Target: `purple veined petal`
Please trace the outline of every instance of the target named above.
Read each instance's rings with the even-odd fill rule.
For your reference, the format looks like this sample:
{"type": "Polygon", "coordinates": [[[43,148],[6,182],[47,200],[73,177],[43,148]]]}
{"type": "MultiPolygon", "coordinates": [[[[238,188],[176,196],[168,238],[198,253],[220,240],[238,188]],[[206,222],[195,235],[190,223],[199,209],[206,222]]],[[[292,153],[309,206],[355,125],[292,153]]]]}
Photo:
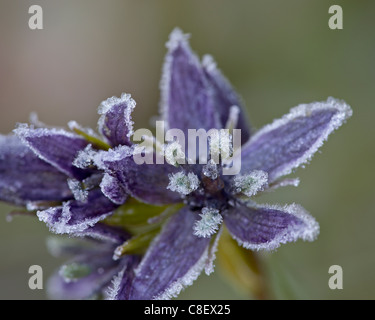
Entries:
{"type": "Polygon", "coordinates": [[[36,129],[30,128],[24,125],[21,125],[14,131],[21,139],[36,155],[62,172],[69,176],[80,180],[86,177],[88,175],[83,170],[73,166],[73,162],[79,151],[84,149],[87,145],[87,141],[77,135],[73,134],[61,129],[56,129],[38,128],[36,129]]]}
{"type": "Polygon", "coordinates": [[[90,251],[85,254],[80,255],[70,261],[56,272],[53,275],[48,281],[47,290],[51,299],[60,300],[76,300],[89,299],[104,293],[114,275],[123,267],[111,259],[112,250],[103,251],[99,250],[98,252],[90,251]],[[82,277],[77,279],[66,279],[64,276],[62,271],[65,266],[73,264],[74,263],[79,264],[85,268],[87,268],[88,275],[82,277]]]}
{"type": "Polygon", "coordinates": [[[219,115],[220,119],[221,128],[225,128],[225,127],[230,116],[231,107],[236,106],[238,109],[237,121],[236,129],[241,129],[241,140],[244,144],[250,137],[251,132],[248,120],[242,105],[243,103],[228,81],[217,67],[216,63],[211,55],[206,55],[203,57],[202,64],[203,68],[208,81],[214,90],[215,108],[219,115]]]}
{"type": "Polygon", "coordinates": [[[25,205],[29,202],[38,201],[59,201],[68,200],[72,195],[68,186],[66,176],[52,166],[38,158],[30,149],[23,144],[19,138],[13,135],[4,136],[0,134],[0,200],[19,205],[25,205]]]}
{"type": "Polygon", "coordinates": [[[182,33],[180,29],[175,29],[171,34],[167,44],[168,52],[165,59],[160,87],[161,91],[161,101],[160,105],[162,118],[166,123],[166,129],[181,129],[187,137],[188,129],[203,129],[208,130],[220,127],[219,116],[216,110],[212,87],[208,81],[200,62],[197,56],[192,52],[188,42],[188,36],[182,33]]]}
{"type": "Polygon", "coordinates": [[[52,232],[59,234],[79,234],[91,227],[92,227],[97,223],[112,214],[117,207],[114,203],[105,197],[99,189],[91,191],[89,194],[87,202],[80,202],[75,200],[63,203],[63,207],[55,207],[42,211],[37,212],[37,215],[41,221],[45,222],[52,232]]]}
{"type": "Polygon", "coordinates": [[[135,300],[170,299],[177,296],[184,288],[192,284],[204,269],[207,261],[210,239],[206,238],[199,238],[193,235],[193,226],[196,220],[196,215],[187,208],[183,208],[171,218],[163,228],[161,232],[155,239],[149,248],[146,254],[135,271],[135,276],[130,285],[127,281],[126,286],[120,283],[118,292],[113,292],[112,298],[120,300],[124,299],[135,300]]]}
{"type": "MultiPolygon", "coordinates": [[[[133,149],[126,146],[122,146],[101,155],[103,159],[99,160],[101,168],[118,181],[118,183],[113,183],[113,196],[122,192],[120,187],[132,196],[143,202],[156,205],[160,205],[181,202],[181,198],[179,194],[167,189],[169,182],[169,174],[176,173],[179,169],[169,164],[156,164],[156,160],[153,164],[144,164],[140,165],[136,164],[133,158],[133,149]]],[[[107,190],[110,187],[104,182],[102,186],[104,194],[110,194],[107,190]]]]}
{"type": "Polygon", "coordinates": [[[233,238],[236,239],[239,244],[248,249],[255,250],[273,250],[288,242],[293,242],[299,239],[306,241],[314,241],[319,233],[319,225],[312,216],[307,213],[305,209],[298,205],[293,204],[286,206],[265,206],[248,207],[244,205],[239,205],[226,212],[224,216],[224,222],[233,238]]]}
{"type": "Polygon", "coordinates": [[[133,124],[131,114],[137,103],[132,99],[130,94],[123,93],[120,98],[113,97],[103,101],[99,107],[98,111],[101,116],[98,123],[99,132],[109,141],[112,147],[120,145],[132,145],[130,138],[133,134],[133,124]]]}
{"type": "Polygon", "coordinates": [[[342,101],[332,98],[328,98],[328,100],[323,102],[316,102],[308,104],[303,104],[291,109],[290,113],[268,125],[263,128],[252,137],[249,142],[244,145],[241,152],[242,160],[241,172],[245,173],[255,169],[268,172],[269,176],[269,183],[273,182],[280,177],[291,173],[294,168],[296,168],[310,160],[313,155],[328,137],[331,132],[338,128],[352,115],[352,111],[349,105],[342,101]]]}

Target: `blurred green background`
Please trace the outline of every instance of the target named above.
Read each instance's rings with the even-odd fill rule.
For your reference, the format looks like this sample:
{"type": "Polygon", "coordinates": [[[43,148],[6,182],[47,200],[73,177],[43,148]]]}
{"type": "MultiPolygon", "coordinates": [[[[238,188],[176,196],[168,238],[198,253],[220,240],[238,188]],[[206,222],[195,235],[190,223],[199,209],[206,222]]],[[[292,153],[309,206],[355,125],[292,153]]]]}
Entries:
{"type": "MultiPolygon", "coordinates": [[[[259,128],[277,118],[299,103],[324,100],[329,96],[345,99],[353,108],[354,115],[339,131],[332,135],[307,168],[298,170],[295,175],[301,178],[300,187],[281,189],[258,200],[281,203],[301,203],[321,224],[321,234],[316,242],[284,245],[276,252],[265,256],[274,288],[279,281],[282,269],[290,280],[292,294],[285,295],[282,290],[277,290],[279,298],[344,299],[375,299],[375,254],[374,250],[375,204],[374,194],[375,80],[374,1],[340,1],[260,0],[252,1],[192,0],[186,1],[166,0],[150,1],[140,0],[126,1],[72,0],[25,1],[0,0],[0,133],[10,132],[17,122],[27,122],[30,111],[36,111],[42,121],[61,127],[73,119],[86,126],[96,127],[96,109],[100,102],[110,96],[131,93],[137,103],[135,114],[136,128],[148,127],[150,117],[157,114],[159,95],[158,87],[166,41],[171,30],[177,26],[192,35],[191,44],[198,54],[210,53],[243,98],[254,128],[259,128]],[[28,27],[28,7],[33,4],[41,5],[44,11],[44,31],[31,31],[28,27]],[[328,26],[328,7],[340,3],[344,12],[344,30],[330,30],[328,26]],[[332,291],[328,288],[329,268],[333,264],[342,266],[344,271],[344,289],[332,291]]],[[[47,254],[45,240],[49,233],[45,225],[32,218],[19,217],[9,224],[5,218],[11,207],[0,204],[0,299],[42,299],[46,297],[45,291],[31,291],[28,287],[28,267],[36,263],[43,267],[45,280],[61,262],[47,254]]],[[[185,299],[246,299],[246,295],[234,289],[216,272],[212,277],[203,276],[180,296],[185,299]]]]}

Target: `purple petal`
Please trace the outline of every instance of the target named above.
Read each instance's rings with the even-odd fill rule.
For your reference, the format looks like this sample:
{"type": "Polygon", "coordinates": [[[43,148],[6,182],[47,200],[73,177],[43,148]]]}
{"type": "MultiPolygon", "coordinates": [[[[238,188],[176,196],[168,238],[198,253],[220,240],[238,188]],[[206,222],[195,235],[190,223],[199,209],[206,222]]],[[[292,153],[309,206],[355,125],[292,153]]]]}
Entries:
{"type": "Polygon", "coordinates": [[[41,160],[27,147],[20,141],[18,137],[12,135],[6,136],[0,135],[0,200],[9,202],[18,205],[24,205],[31,201],[60,201],[70,199],[72,195],[67,185],[66,176],[47,163],[41,160]]]}
{"type": "Polygon", "coordinates": [[[249,142],[242,147],[242,165],[241,172],[245,173],[255,169],[268,172],[270,183],[274,181],[280,177],[291,173],[293,169],[308,161],[323,143],[327,139],[328,135],[343,124],[352,114],[352,110],[345,102],[330,98],[327,101],[301,105],[291,109],[290,113],[266,126],[254,135],[249,142]]]}
{"type": "Polygon", "coordinates": [[[106,195],[110,195],[110,199],[115,199],[111,195],[122,194],[124,189],[127,193],[141,201],[149,204],[160,205],[181,202],[181,198],[178,193],[168,190],[167,187],[169,183],[169,174],[176,173],[178,169],[175,167],[166,163],[164,164],[156,164],[155,160],[153,164],[145,164],[139,165],[135,163],[132,154],[132,149],[125,146],[123,146],[103,154],[101,166],[108,174],[117,179],[118,183],[113,183],[111,192],[108,192],[109,187],[104,182],[102,185],[103,191],[106,195]]]}
{"type": "Polygon", "coordinates": [[[123,265],[123,269],[114,277],[110,286],[107,291],[107,296],[108,300],[129,300],[129,294],[131,291],[130,289],[135,278],[135,271],[140,262],[141,258],[140,256],[127,256],[121,260],[121,264],[123,265]]]}
{"type": "Polygon", "coordinates": [[[61,268],[49,280],[47,289],[50,298],[60,300],[77,300],[88,299],[104,293],[114,275],[119,272],[121,266],[112,260],[112,251],[108,250],[107,251],[89,252],[86,254],[79,256],[68,262],[68,264],[75,263],[81,264],[87,268],[89,273],[88,275],[78,279],[73,280],[65,279],[61,272],[61,268]]]}
{"type": "Polygon", "coordinates": [[[80,202],[75,200],[64,203],[62,207],[54,207],[37,213],[39,219],[47,224],[52,232],[59,234],[76,234],[78,235],[89,228],[93,226],[98,222],[109,216],[117,207],[114,203],[105,197],[100,190],[94,190],[89,193],[87,202],[80,202]]]}
{"type": "Polygon", "coordinates": [[[121,98],[113,97],[102,102],[99,108],[99,114],[102,115],[98,122],[99,132],[109,140],[111,146],[126,145],[130,146],[132,143],[130,138],[133,133],[133,122],[131,116],[131,114],[134,109],[136,104],[129,94],[122,94],[121,98]]]}
{"type": "Polygon", "coordinates": [[[216,109],[213,89],[206,76],[198,58],[190,49],[187,36],[182,33],[179,29],[175,29],[170,36],[170,41],[166,44],[169,50],[167,55],[165,61],[161,83],[161,110],[163,118],[167,123],[167,129],[172,129],[176,128],[181,129],[187,137],[188,129],[203,129],[207,130],[220,127],[219,119],[216,109]]]}
{"type": "Polygon", "coordinates": [[[87,145],[87,141],[77,135],[67,132],[63,130],[42,128],[33,129],[23,126],[21,126],[14,130],[14,131],[21,139],[36,155],[62,172],[71,177],[79,179],[85,178],[87,175],[83,170],[73,166],[73,162],[79,151],[84,149],[87,145]]]}
{"type": "Polygon", "coordinates": [[[185,207],[172,217],[163,228],[159,236],[154,240],[140,264],[135,272],[135,277],[131,284],[121,285],[122,289],[112,296],[117,299],[144,300],[157,299],[169,299],[178,295],[183,288],[192,284],[203,270],[208,256],[208,247],[211,239],[203,238],[199,238],[193,235],[193,226],[197,216],[185,207]]]}
{"type": "Polygon", "coordinates": [[[81,232],[75,234],[75,236],[90,237],[90,238],[99,240],[112,243],[119,245],[131,238],[130,235],[123,229],[119,227],[111,226],[99,222],[93,226],[88,228],[81,232]]]}
{"type": "Polygon", "coordinates": [[[275,206],[269,206],[247,207],[244,205],[240,205],[226,212],[224,216],[224,221],[233,238],[237,240],[239,244],[248,249],[255,250],[274,250],[282,244],[289,242],[293,242],[298,239],[302,239],[306,241],[313,241],[319,233],[319,225],[301,206],[294,204],[285,207],[275,206]]]}
{"type": "Polygon", "coordinates": [[[116,204],[121,205],[125,203],[128,197],[127,193],[121,185],[118,179],[114,177],[107,173],[103,176],[103,177],[102,181],[100,185],[102,191],[105,196],[109,199],[116,204]]]}
{"type": "Polygon", "coordinates": [[[216,111],[219,115],[221,127],[219,128],[224,128],[227,122],[230,117],[230,108],[233,106],[237,106],[239,112],[238,117],[237,124],[234,128],[241,129],[241,141],[244,143],[249,139],[250,135],[250,129],[246,115],[243,109],[241,100],[236,93],[229,82],[217,68],[216,64],[214,60],[211,56],[207,55],[203,57],[202,63],[204,70],[205,74],[209,82],[213,89],[214,93],[215,107],[216,111]]]}

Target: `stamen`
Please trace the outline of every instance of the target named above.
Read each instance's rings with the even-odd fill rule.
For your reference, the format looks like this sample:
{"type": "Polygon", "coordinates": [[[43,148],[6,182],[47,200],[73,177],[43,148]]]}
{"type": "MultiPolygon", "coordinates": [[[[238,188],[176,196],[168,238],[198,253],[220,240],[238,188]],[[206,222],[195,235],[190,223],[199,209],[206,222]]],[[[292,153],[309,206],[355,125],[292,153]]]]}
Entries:
{"type": "Polygon", "coordinates": [[[202,214],[200,214],[201,220],[197,221],[196,222],[193,228],[194,230],[194,235],[205,238],[209,237],[218,231],[219,227],[223,220],[223,219],[218,210],[217,209],[204,207],[202,210],[202,214]]]}
{"type": "Polygon", "coordinates": [[[165,157],[167,162],[172,165],[177,167],[177,166],[181,164],[185,164],[185,155],[180,144],[176,141],[166,146],[165,151],[165,157]]]}
{"type": "Polygon", "coordinates": [[[268,173],[260,170],[254,170],[249,174],[236,176],[234,179],[235,193],[242,193],[249,197],[253,196],[259,192],[264,190],[268,184],[268,173]]]}
{"type": "Polygon", "coordinates": [[[179,172],[177,173],[169,176],[170,181],[168,187],[166,188],[179,193],[185,196],[198,189],[200,183],[198,178],[195,174],[190,172],[187,175],[183,172],[179,172]]]}

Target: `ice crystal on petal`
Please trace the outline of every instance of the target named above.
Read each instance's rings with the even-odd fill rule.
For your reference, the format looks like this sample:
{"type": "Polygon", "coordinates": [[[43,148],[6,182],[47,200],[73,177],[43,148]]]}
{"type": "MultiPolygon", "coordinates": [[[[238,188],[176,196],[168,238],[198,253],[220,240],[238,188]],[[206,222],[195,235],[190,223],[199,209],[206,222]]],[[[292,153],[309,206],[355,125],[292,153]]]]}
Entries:
{"type": "Polygon", "coordinates": [[[106,291],[107,296],[107,300],[115,300],[118,293],[121,287],[121,282],[123,277],[126,270],[126,267],[125,267],[112,279],[111,284],[107,289],[107,293],[106,291]]]}
{"type": "Polygon", "coordinates": [[[264,190],[268,183],[268,173],[260,170],[255,170],[246,175],[240,175],[235,177],[234,180],[235,191],[238,193],[242,193],[249,197],[253,196],[259,192],[264,190]]]}
{"type": "Polygon", "coordinates": [[[180,193],[180,194],[185,196],[198,189],[199,185],[199,180],[197,176],[193,173],[188,173],[187,175],[183,172],[178,172],[178,173],[170,175],[169,177],[170,181],[168,186],[167,187],[169,190],[180,193]]]}
{"type": "Polygon", "coordinates": [[[198,277],[204,269],[208,256],[208,249],[206,249],[202,256],[194,266],[181,278],[172,283],[164,292],[153,298],[155,300],[169,300],[178,296],[182,290],[189,286],[193,284],[193,283],[198,277]]]}
{"type": "Polygon", "coordinates": [[[214,238],[213,242],[211,239],[211,243],[210,245],[207,259],[205,267],[205,271],[206,275],[209,275],[214,272],[214,268],[215,268],[214,262],[216,258],[216,251],[217,253],[220,238],[223,231],[223,227],[220,228],[220,229],[214,237],[214,238]]]}
{"type": "Polygon", "coordinates": [[[85,189],[83,187],[81,182],[75,179],[68,179],[68,185],[73,194],[74,197],[77,201],[86,202],[88,197],[88,191],[85,189]]]}
{"type": "Polygon", "coordinates": [[[228,120],[226,124],[226,129],[231,130],[237,127],[240,112],[240,108],[239,107],[234,105],[230,108],[228,120]]]}
{"type": "Polygon", "coordinates": [[[298,178],[288,178],[277,181],[271,185],[270,186],[267,190],[267,191],[271,191],[277,189],[281,187],[291,186],[298,187],[300,183],[300,179],[298,178]]]}
{"type": "Polygon", "coordinates": [[[97,155],[97,151],[94,150],[91,144],[88,144],[85,149],[80,151],[79,152],[77,156],[73,162],[73,165],[78,168],[85,169],[86,169],[93,165],[95,160],[95,156],[97,155]]]}
{"type": "Polygon", "coordinates": [[[203,237],[205,238],[209,237],[215,233],[219,228],[220,224],[222,223],[223,219],[221,215],[217,209],[210,208],[204,207],[202,210],[202,214],[200,214],[201,219],[196,222],[194,226],[194,234],[199,237],[203,237]]]}
{"type": "Polygon", "coordinates": [[[281,245],[290,242],[294,242],[300,239],[311,242],[315,240],[319,234],[320,230],[319,224],[317,222],[303,207],[297,204],[280,206],[282,205],[263,205],[264,208],[272,210],[279,210],[287,213],[300,219],[301,223],[295,223],[290,225],[282,232],[281,232],[274,238],[270,242],[256,244],[243,241],[236,236],[232,234],[232,237],[242,246],[247,249],[259,251],[259,250],[263,250],[270,251],[277,249],[281,245]]]}

